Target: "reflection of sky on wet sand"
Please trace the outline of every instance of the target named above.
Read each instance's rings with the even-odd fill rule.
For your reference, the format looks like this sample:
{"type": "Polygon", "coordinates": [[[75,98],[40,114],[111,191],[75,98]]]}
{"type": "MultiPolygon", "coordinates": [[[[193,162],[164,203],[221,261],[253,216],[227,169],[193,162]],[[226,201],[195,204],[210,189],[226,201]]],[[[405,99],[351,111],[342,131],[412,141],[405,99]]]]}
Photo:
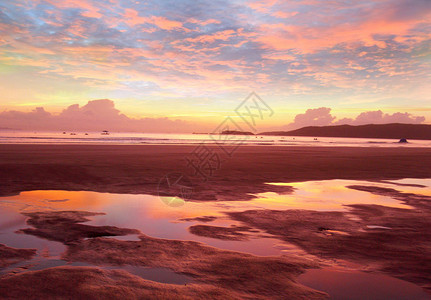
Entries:
{"type": "MultiPolygon", "coordinates": [[[[249,241],[228,241],[193,235],[188,230],[189,225],[202,224],[228,227],[232,225],[243,225],[240,223],[229,219],[225,212],[242,211],[253,209],[304,209],[324,211],[348,211],[347,204],[375,204],[408,209],[412,208],[388,196],[381,196],[362,191],[350,189],[345,186],[360,185],[387,187],[403,192],[431,195],[431,180],[406,179],[403,180],[380,182],[341,180],[333,180],[292,183],[270,183],[270,185],[288,185],[295,188],[291,194],[280,195],[272,192],[258,194],[256,199],[248,201],[210,202],[185,202],[184,206],[176,207],[167,206],[159,197],[148,195],[114,194],[83,191],[35,191],[23,192],[19,195],[0,198],[0,243],[17,248],[38,248],[38,255],[34,261],[39,261],[39,265],[49,265],[50,261],[58,260],[66,247],[60,243],[49,241],[29,235],[14,233],[19,229],[29,227],[25,222],[25,217],[21,213],[26,212],[52,210],[78,210],[106,213],[92,218],[87,224],[99,226],[106,225],[138,229],[148,236],[161,238],[198,241],[217,248],[244,252],[259,255],[278,255],[282,254],[307,256],[305,252],[294,246],[274,238],[263,232],[251,233],[249,241]],[[197,221],[184,221],[180,219],[197,217],[212,216],[218,217],[214,221],[206,223],[197,221]],[[426,187],[410,186],[412,184],[419,184],[426,187]]],[[[125,236],[123,237],[111,237],[125,240],[137,240],[137,236],[125,236]]]]}
{"type": "Polygon", "coordinates": [[[15,248],[36,248],[41,255],[47,255],[54,258],[58,258],[61,253],[65,251],[65,246],[58,242],[53,242],[30,235],[14,233],[18,230],[27,227],[25,223],[26,217],[21,214],[16,210],[16,206],[8,206],[9,203],[4,203],[0,199],[0,243],[15,248]]]}
{"type": "Polygon", "coordinates": [[[409,209],[413,208],[401,202],[388,196],[375,195],[368,192],[355,190],[346,187],[350,185],[356,185],[375,186],[391,188],[401,191],[409,191],[413,190],[417,193],[426,194],[426,192],[431,193],[430,188],[420,190],[406,186],[397,186],[386,183],[379,183],[367,181],[339,180],[326,180],[324,181],[314,181],[294,183],[269,183],[272,185],[287,186],[291,186],[295,189],[293,193],[288,195],[279,195],[275,193],[265,193],[259,194],[262,198],[257,200],[258,202],[265,203],[272,206],[278,206],[279,209],[285,208],[296,209],[302,209],[324,211],[347,211],[349,208],[344,205],[357,204],[376,204],[391,207],[409,209]]]}
{"type": "MultiPolygon", "coordinates": [[[[190,240],[199,241],[218,248],[252,253],[258,255],[279,255],[282,249],[271,246],[275,244],[280,244],[280,240],[269,238],[254,238],[249,241],[227,241],[193,235],[186,229],[190,226],[201,222],[182,222],[178,219],[210,215],[220,217],[209,224],[219,226],[241,225],[237,222],[229,220],[223,213],[229,208],[221,203],[202,203],[186,202],[184,206],[178,207],[171,207],[166,205],[157,197],[148,195],[111,194],[107,193],[64,191],[32,191],[21,193],[20,195],[0,198],[0,213],[3,217],[0,221],[0,228],[4,228],[0,233],[0,242],[10,246],[19,245],[23,247],[34,247],[40,249],[35,243],[28,243],[22,240],[34,239],[42,241],[48,244],[59,244],[59,243],[47,241],[31,236],[14,234],[15,230],[28,227],[25,223],[25,217],[20,213],[25,212],[52,210],[78,210],[107,213],[106,215],[94,216],[88,224],[99,226],[108,225],[120,227],[140,229],[144,234],[154,237],[172,239],[190,240]],[[68,201],[50,201],[48,200],[68,199],[68,201]],[[23,241],[18,243],[12,239],[23,241]],[[9,223],[16,224],[8,227],[9,223]]],[[[121,239],[136,240],[136,237],[114,237],[121,239]]]]}
{"type": "Polygon", "coordinates": [[[177,207],[168,206],[156,196],[146,195],[114,194],[83,191],[35,191],[23,192],[19,195],[0,198],[0,212],[2,216],[0,223],[0,241],[11,246],[17,245],[24,246],[17,240],[26,240],[29,248],[31,239],[42,240],[34,237],[19,237],[13,232],[26,226],[24,222],[25,218],[20,212],[25,212],[49,210],[80,210],[106,213],[106,215],[92,217],[88,224],[99,225],[109,225],[130,228],[135,228],[150,236],[161,238],[191,240],[203,242],[209,245],[226,249],[248,252],[259,255],[277,255],[281,253],[279,247],[272,247],[280,242],[275,239],[261,237],[263,233],[256,233],[250,241],[243,242],[235,241],[225,241],[193,235],[187,229],[190,225],[199,224],[205,224],[219,226],[242,225],[230,219],[223,213],[229,211],[241,211],[253,209],[305,209],[325,211],[349,211],[345,204],[376,204],[409,209],[412,208],[399,201],[387,196],[374,195],[368,192],[353,190],[345,187],[351,185],[369,185],[393,188],[403,192],[410,192],[431,195],[431,179],[405,179],[391,182],[401,185],[396,185],[389,182],[381,183],[366,181],[337,180],[314,181],[294,183],[269,183],[273,185],[288,185],[294,187],[294,193],[281,195],[270,192],[258,194],[256,198],[250,201],[208,202],[193,202],[187,201],[183,206],[177,207]],[[183,222],[179,220],[185,218],[194,218],[204,216],[216,216],[217,220],[207,223],[192,221],[183,222]],[[409,186],[405,184],[419,184],[427,187],[409,186]]]}
{"type": "Polygon", "coordinates": [[[327,292],[332,300],[342,300],[346,299],[353,300],[363,300],[361,299],[374,300],[386,299],[397,300],[416,299],[420,300],[431,299],[431,297],[420,287],[408,282],[396,278],[381,274],[376,274],[352,270],[329,267],[330,268],[316,269],[309,270],[298,277],[298,282],[305,285],[321,291],[327,292]]]}
{"type": "Polygon", "coordinates": [[[431,196],[431,179],[403,179],[399,180],[392,180],[387,182],[392,183],[392,184],[387,185],[387,187],[391,187],[394,189],[407,193],[421,194],[422,195],[431,196]]]}

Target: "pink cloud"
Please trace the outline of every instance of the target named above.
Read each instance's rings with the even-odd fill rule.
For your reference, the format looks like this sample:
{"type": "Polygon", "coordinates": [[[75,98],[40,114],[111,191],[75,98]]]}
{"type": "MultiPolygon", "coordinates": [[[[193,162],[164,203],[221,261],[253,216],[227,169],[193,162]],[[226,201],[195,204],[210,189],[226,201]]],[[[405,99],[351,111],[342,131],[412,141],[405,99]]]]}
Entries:
{"type": "Polygon", "coordinates": [[[124,18],[124,22],[130,26],[134,26],[139,24],[143,24],[147,22],[148,20],[148,18],[139,16],[139,14],[136,10],[132,9],[125,9],[124,18]]]}
{"type": "Polygon", "coordinates": [[[197,37],[193,38],[188,38],[183,41],[195,43],[195,42],[206,43],[210,43],[219,40],[225,41],[234,36],[236,36],[237,31],[233,30],[229,30],[220,31],[213,34],[201,35],[197,37]]]}
{"type": "Polygon", "coordinates": [[[256,1],[248,4],[249,7],[261,13],[267,13],[271,8],[273,6],[279,1],[277,0],[259,0],[261,1],[256,1]]]}
{"type": "Polygon", "coordinates": [[[287,18],[292,17],[298,14],[300,12],[295,11],[291,12],[279,11],[277,11],[271,14],[272,15],[279,18],[287,18]]]}
{"type": "Polygon", "coordinates": [[[131,9],[125,9],[124,18],[125,23],[132,27],[141,24],[152,24],[162,29],[166,30],[181,29],[188,32],[188,29],[184,27],[182,23],[177,21],[167,19],[167,18],[160,16],[143,17],[139,15],[138,11],[131,9]]]}
{"type": "Polygon", "coordinates": [[[289,128],[298,128],[306,126],[323,126],[330,125],[334,121],[336,117],[335,117],[330,114],[331,108],[322,107],[314,109],[309,109],[303,114],[299,114],[295,116],[294,122],[288,125],[289,128]]]}
{"type": "Polygon", "coordinates": [[[187,28],[183,28],[181,22],[170,20],[164,17],[160,17],[152,16],[151,19],[152,23],[162,29],[169,30],[175,29],[179,29],[180,28],[185,30],[187,28]]]}
{"type": "Polygon", "coordinates": [[[364,112],[358,115],[355,119],[347,118],[342,119],[336,122],[336,124],[348,124],[353,125],[374,124],[397,123],[408,123],[419,124],[425,122],[425,117],[421,116],[414,116],[409,113],[405,113],[397,112],[392,114],[388,114],[384,113],[380,110],[376,111],[370,111],[364,112]]]}
{"type": "Polygon", "coordinates": [[[99,9],[100,3],[97,4],[99,5],[94,5],[92,1],[88,0],[45,0],[45,1],[58,8],[64,9],[67,8],[79,8],[84,10],[84,11],[81,15],[89,17],[99,18],[103,16],[103,15],[99,13],[100,7],[99,9]]]}
{"type": "Polygon", "coordinates": [[[409,113],[404,113],[398,112],[391,114],[384,113],[380,110],[376,111],[369,111],[361,113],[355,118],[345,118],[338,120],[331,113],[331,108],[321,107],[322,108],[308,109],[305,113],[296,115],[294,122],[287,125],[284,129],[291,130],[301,128],[301,127],[312,126],[347,125],[383,124],[393,123],[397,123],[420,124],[426,121],[424,116],[415,116],[409,113]]]}
{"type": "Polygon", "coordinates": [[[220,20],[212,19],[204,20],[206,21],[195,19],[196,18],[191,18],[187,20],[187,22],[195,24],[199,24],[201,26],[205,26],[211,24],[220,24],[221,22],[220,20]]]}
{"type": "MultiPolygon", "coordinates": [[[[375,38],[376,35],[395,35],[399,40],[405,36],[410,38],[410,31],[420,24],[424,24],[431,15],[430,9],[415,10],[411,14],[400,12],[401,8],[408,7],[408,4],[404,5],[392,5],[387,2],[383,2],[371,8],[364,9],[362,18],[352,15],[351,20],[342,22],[339,16],[332,15],[330,8],[335,12],[343,7],[336,3],[330,3],[325,7],[318,7],[321,3],[312,2],[307,5],[314,8],[308,12],[301,13],[302,20],[308,20],[308,22],[296,22],[294,26],[289,26],[285,24],[261,24],[259,31],[259,36],[256,40],[263,44],[266,48],[278,50],[298,49],[303,53],[311,53],[321,49],[332,47],[338,44],[347,43],[362,43],[368,46],[376,45],[381,48],[388,46],[384,42],[375,38]],[[318,23],[325,24],[325,26],[313,25],[318,23]],[[401,18],[399,14],[408,16],[401,18]]],[[[286,4],[285,10],[278,10],[271,14],[278,17],[295,16],[295,13],[286,13],[296,8],[294,4],[286,4]]],[[[268,9],[261,1],[256,4],[252,4],[258,8],[265,11],[268,9]]],[[[430,33],[423,33],[422,39],[424,40],[430,37],[430,33]]],[[[356,9],[362,9],[360,5],[357,5],[356,9]]],[[[348,18],[348,15],[344,15],[343,18],[348,18]]],[[[301,2],[301,6],[307,3],[301,2]]],[[[272,0],[270,5],[273,5],[272,0]]]]}
{"type": "Polygon", "coordinates": [[[196,130],[196,125],[182,120],[174,120],[167,118],[142,118],[138,119],[130,118],[120,112],[115,106],[114,101],[107,99],[89,101],[86,105],[81,107],[77,104],[71,105],[57,115],[49,113],[44,108],[39,107],[29,112],[11,111],[7,111],[0,113],[0,128],[8,128],[28,130],[79,131],[99,131],[104,130],[130,132],[191,132],[196,130]]]}

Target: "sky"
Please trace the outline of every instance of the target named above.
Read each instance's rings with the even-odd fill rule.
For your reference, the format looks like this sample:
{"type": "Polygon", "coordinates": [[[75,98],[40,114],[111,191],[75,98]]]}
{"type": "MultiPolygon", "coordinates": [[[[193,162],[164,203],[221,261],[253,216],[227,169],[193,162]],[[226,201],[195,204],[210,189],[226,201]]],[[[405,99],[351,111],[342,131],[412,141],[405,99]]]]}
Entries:
{"type": "Polygon", "coordinates": [[[354,124],[394,122],[431,123],[431,0],[403,0],[325,1],[311,0],[297,1],[267,0],[263,1],[227,0],[202,1],[198,0],[130,1],[102,0],[1,0],[0,8],[0,127],[39,126],[53,129],[60,120],[92,120],[88,116],[98,115],[100,120],[119,122],[118,128],[157,131],[188,131],[192,128],[207,129],[215,126],[227,116],[235,115],[235,109],[253,90],[273,109],[273,116],[261,123],[263,129],[286,129],[309,125],[354,124]]]}

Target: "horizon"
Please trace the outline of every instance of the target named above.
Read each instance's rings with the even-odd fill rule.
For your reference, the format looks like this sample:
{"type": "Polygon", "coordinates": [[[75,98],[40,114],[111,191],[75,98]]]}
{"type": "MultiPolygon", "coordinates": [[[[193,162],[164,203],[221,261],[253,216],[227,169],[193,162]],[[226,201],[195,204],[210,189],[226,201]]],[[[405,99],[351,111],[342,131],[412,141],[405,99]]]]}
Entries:
{"type": "MultiPolygon", "coordinates": [[[[209,124],[178,119],[171,119],[166,117],[154,118],[145,117],[141,118],[132,118],[124,114],[115,107],[114,101],[108,99],[90,100],[84,107],[74,103],[56,114],[47,111],[42,107],[37,107],[29,112],[17,111],[4,111],[0,113],[0,129],[23,130],[62,131],[100,131],[104,129],[120,132],[176,133],[214,132],[215,126],[227,117],[234,117],[241,128],[249,128],[247,123],[234,115],[234,109],[231,114],[219,119],[218,123],[214,122],[209,124]]],[[[374,124],[391,124],[395,123],[406,124],[427,124],[424,116],[415,116],[408,113],[386,113],[381,110],[362,112],[351,118],[340,118],[332,114],[332,109],[327,107],[321,107],[307,110],[294,116],[292,121],[281,126],[273,126],[268,122],[269,118],[261,120],[258,127],[253,128],[252,132],[283,131],[289,131],[311,126],[361,125],[374,124]]]]}

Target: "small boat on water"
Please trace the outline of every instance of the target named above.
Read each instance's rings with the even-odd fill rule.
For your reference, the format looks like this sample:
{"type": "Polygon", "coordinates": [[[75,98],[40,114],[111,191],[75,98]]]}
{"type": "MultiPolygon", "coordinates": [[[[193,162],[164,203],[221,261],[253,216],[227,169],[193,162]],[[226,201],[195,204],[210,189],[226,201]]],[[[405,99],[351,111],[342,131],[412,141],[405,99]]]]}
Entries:
{"type": "Polygon", "coordinates": [[[102,131],[101,135],[109,135],[109,131],[105,130],[103,131],[102,131]]]}

